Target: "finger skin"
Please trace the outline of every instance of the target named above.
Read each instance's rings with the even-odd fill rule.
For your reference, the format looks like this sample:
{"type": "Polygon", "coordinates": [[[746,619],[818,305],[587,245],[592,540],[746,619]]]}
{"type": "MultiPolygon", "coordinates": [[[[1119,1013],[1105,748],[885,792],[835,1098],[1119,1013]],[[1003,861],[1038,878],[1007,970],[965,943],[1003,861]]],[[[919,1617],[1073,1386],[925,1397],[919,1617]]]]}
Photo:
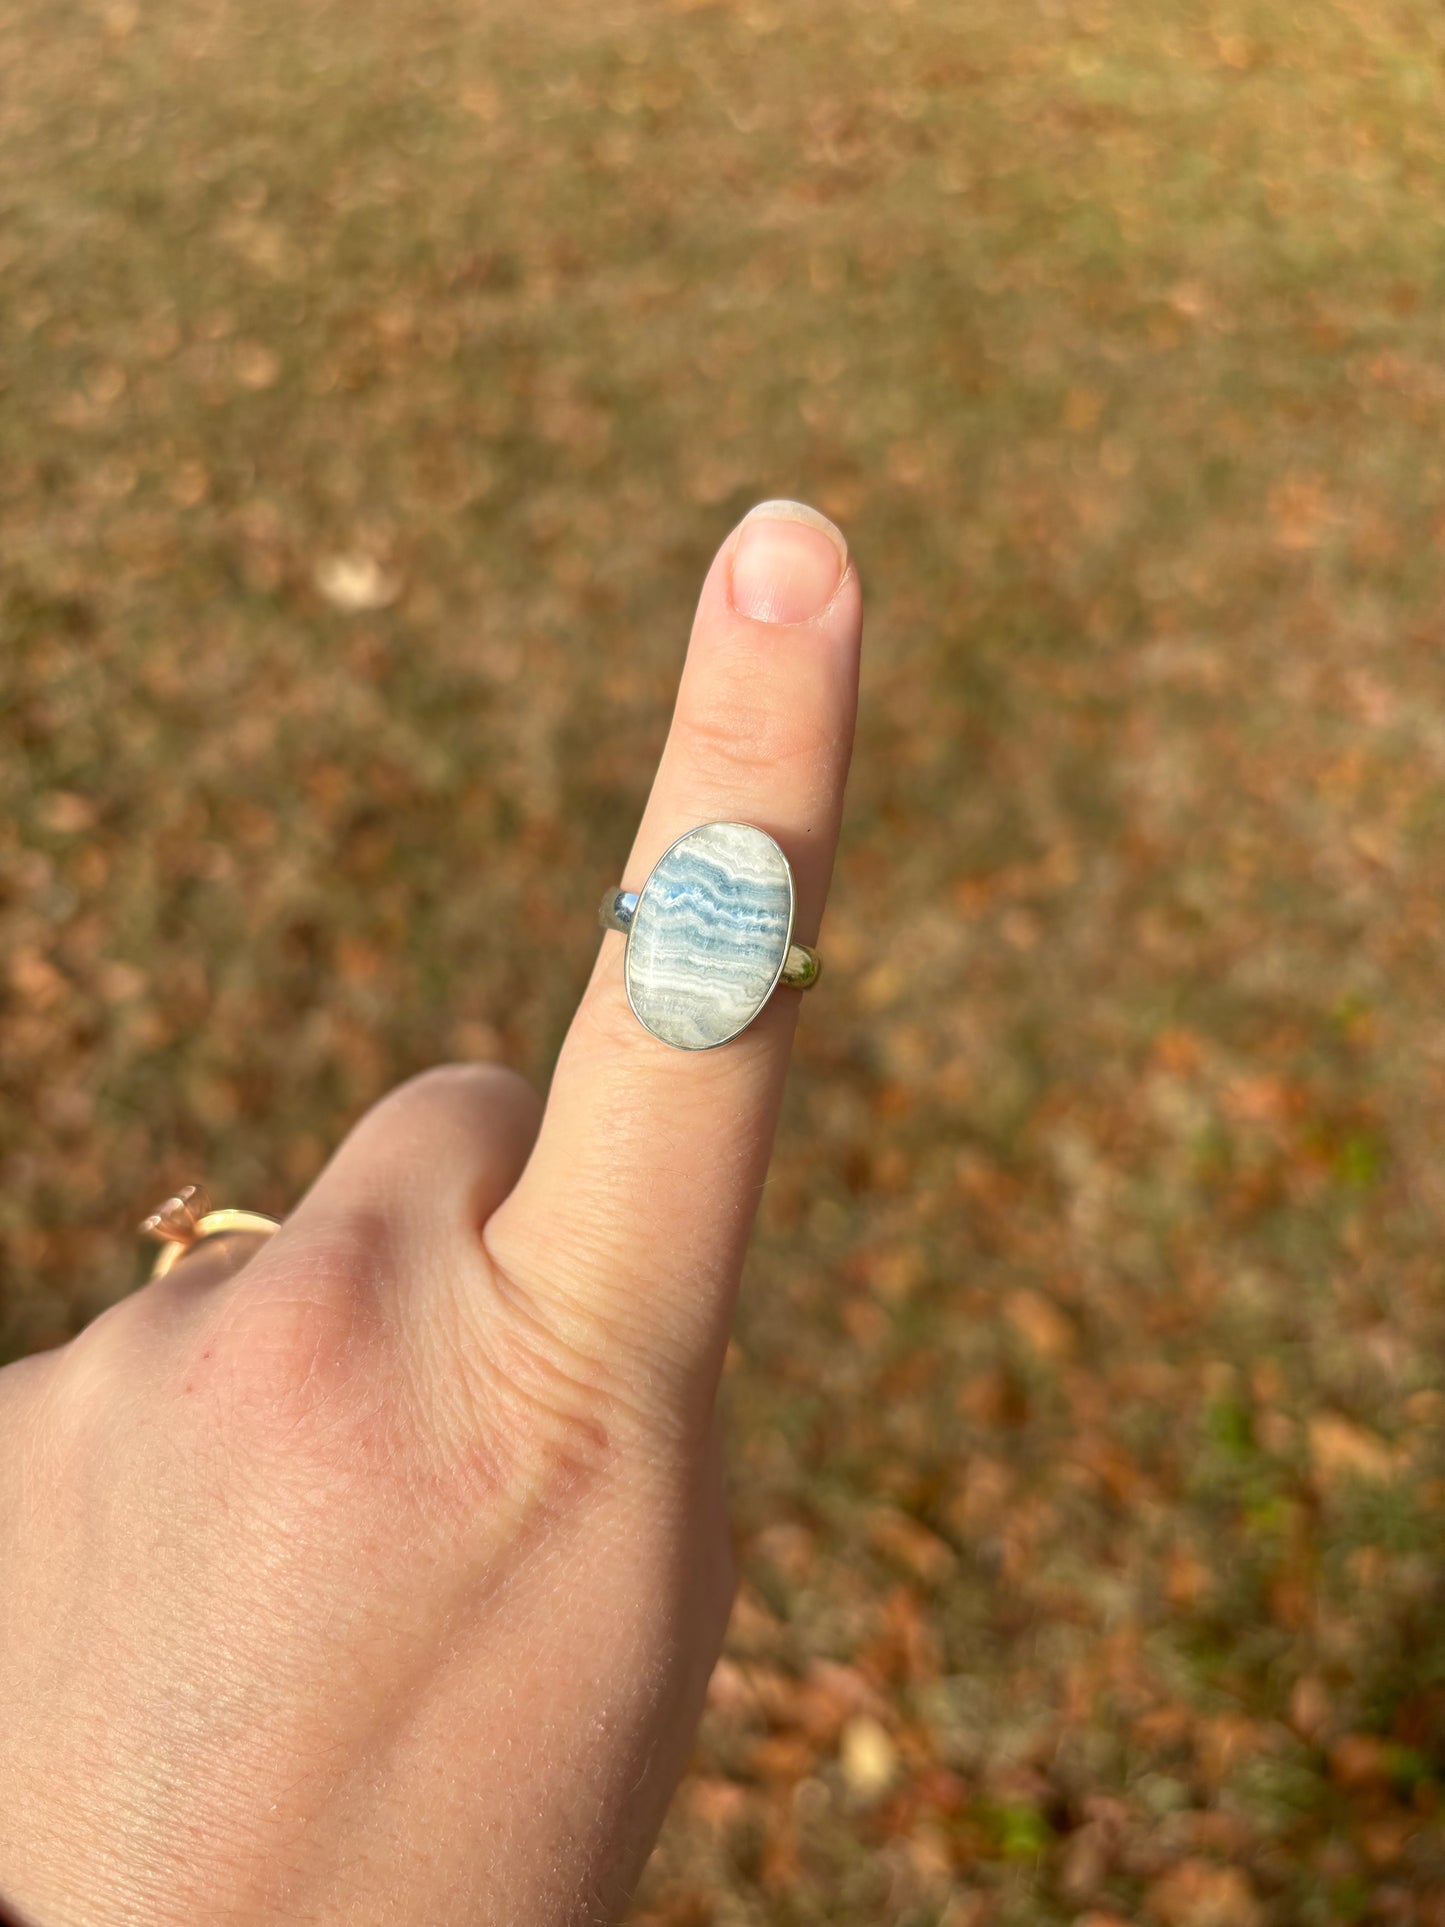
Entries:
{"type": "Polygon", "coordinates": [[[431,1068],[400,1085],[362,1116],[297,1207],[234,1283],[245,1294],[288,1293],[298,1269],[309,1277],[313,1298],[332,1292],[349,1301],[362,1281],[412,1365],[439,1432],[456,1414],[457,1381],[493,1344],[472,1322],[496,1318],[496,1308],[481,1233],[486,1220],[512,1187],[535,1141],[543,1106],[537,1092],[518,1072],[496,1064],[452,1064],[431,1068]],[[332,1262],[337,1251],[369,1252],[378,1261],[360,1268],[332,1262]]]}
{"type": "MultiPolygon", "coordinates": [[[[488,1224],[485,1241],[495,1264],[541,1299],[573,1343],[589,1327],[691,1402],[719,1371],[735,1288],[769,1156],[801,998],[780,988],[752,1026],[726,1045],[697,1053],[672,1049],[643,1029],[629,1007],[623,981],[623,938],[608,933],[561,1051],[537,1144],[518,1183],[488,1224]]],[[[836,585],[822,608],[806,620],[764,620],[747,609],[788,616],[808,597],[807,568],[821,566],[816,525],[801,510],[778,541],[775,593],[751,571],[746,590],[734,596],[734,570],[754,522],[748,517],[720,549],[703,586],[669,736],[622,882],[637,890],[668,844],[697,823],[728,818],[753,823],[777,839],[793,867],[797,896],[795,941],[815,942],[834,859],[855,720],[862,604],[856,567],[835,550],[836,585]],[[791,539],[804,559],[790,570],[784,544],[791,539]]]]}
{"type": "Polygon", "coordinates": [[[346,1222],[363,1213],[386,1218],[391,1244],[403,1261],[413,1249],[433,1248],[438,1237],[468,1240],[512,1187],[534,1143],[542,1111],[538,1094],[519,1073],[498,1064],[454,1064],[435,1067],[405,1081],[360,1119],[272,1242],[273,1251],[284,1252],[290,1237],[308,1236],[324,1222],[346,1222]]]}

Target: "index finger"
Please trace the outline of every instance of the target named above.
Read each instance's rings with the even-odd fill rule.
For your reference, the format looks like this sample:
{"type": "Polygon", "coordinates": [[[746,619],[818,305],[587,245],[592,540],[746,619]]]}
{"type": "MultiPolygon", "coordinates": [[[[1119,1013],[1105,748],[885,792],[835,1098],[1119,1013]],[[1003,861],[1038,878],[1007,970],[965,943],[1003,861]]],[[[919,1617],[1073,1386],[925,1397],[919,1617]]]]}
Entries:
{"type": "MultiPolygon", "coordinates": [[[[557,1063],[540,1132],[523,1174],[484,1230],[491,1260],[552,1316],[598,1322],[621,1334],[648,1371],[684,1388],[720,1370],[737,1282],[771,1148],[801,995],[780,985],[757,1018],[734,1039],[710,1050],[673,1049],[643,1027],[629,1005],[623,978],[624,938],[607,933],[557,1063]]],[[[621,885],[636,892],[668,845],[696,825],[718,820],[751,823],[775,838],[792,866],[796,895],[793,940],[814,943],[833,865],[856,712],[861,616],[860,586],[842,535],[826,518],[799,503],[769,502],[754,508],[722,546],[704,582],[665,749],[621,885]]]]}

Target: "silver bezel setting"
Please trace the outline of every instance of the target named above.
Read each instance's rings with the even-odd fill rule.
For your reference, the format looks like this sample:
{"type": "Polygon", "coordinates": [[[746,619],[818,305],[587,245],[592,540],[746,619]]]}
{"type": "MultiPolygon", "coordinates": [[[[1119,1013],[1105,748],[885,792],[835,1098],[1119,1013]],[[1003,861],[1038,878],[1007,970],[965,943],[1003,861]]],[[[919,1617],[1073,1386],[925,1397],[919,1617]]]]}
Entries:
{"type": "Polygon", "coordinates": [[[792,945],[796,911],[796,887],[791,864],[776,839],[757,825],[734,819],[717,819],[692,826],[675,838],[660,855],[637,894],[636,905],[629,920],[623,959],[624,990],[634,1015],[647,1032],[669,1048],[702,1053],[717,1048],[733,1040],[749,1027],[768,1005],[776,991],[792,945]],[[775,972],[766,992],[750,1016],[727,1035],[707,1044],[681,1044],[660,1035],[639,1013],[633,998],[628,961],[633,929],[654,875],[673,849],[702,830],[715,827],[738,827],[767,839],[778,852],[788,882],[788,921],[775,972]]]}

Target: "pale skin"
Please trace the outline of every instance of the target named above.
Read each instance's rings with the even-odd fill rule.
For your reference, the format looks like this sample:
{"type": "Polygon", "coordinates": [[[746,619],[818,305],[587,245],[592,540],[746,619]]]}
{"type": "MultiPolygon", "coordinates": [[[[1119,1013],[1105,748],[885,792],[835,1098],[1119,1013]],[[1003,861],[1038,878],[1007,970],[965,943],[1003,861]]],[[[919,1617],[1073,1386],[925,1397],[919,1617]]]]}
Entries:
{"type": "MultiPolygon", "coordinates": [[[[748,1031],[712,1052],[677,1052],[644,1032],[625,1000],[621,936],[605,935],[544,1104],[519,1075],[497,1066],[450,1066],[409,1081],[362,1118],[275,1237],[209,1242],[98,1318],[69,1344],[0,1373],[0,1900],[28,1927],[183,1927],[306,1922],[308,1927],[571,1927],[621,1920],[685,1762],[734,1594],[715,1403],[741,1267],[771,1147],[801,995],[781,989],[748,1031]]],[[[670,733],[622,883],[635,890],[672,839],[708,819],[755,822],[781,843],[797,878],[797,940],[816,942],[836,844],[856,703],[862,598],[842,537],[813,512],[775,503],[753,513],[724,542],[703,585],[670,733]]]]}

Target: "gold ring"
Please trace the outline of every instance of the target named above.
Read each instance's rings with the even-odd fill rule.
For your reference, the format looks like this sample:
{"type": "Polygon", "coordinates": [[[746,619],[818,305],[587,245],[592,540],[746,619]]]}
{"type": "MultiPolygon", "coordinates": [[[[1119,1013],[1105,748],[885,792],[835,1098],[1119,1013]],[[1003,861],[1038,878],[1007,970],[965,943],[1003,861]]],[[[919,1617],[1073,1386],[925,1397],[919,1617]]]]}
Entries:
{"type": "Polygon", "coordinates": [[[193,1184],[183,1187],[142,1222],[140,1234],[161,1243],[150,1274],[152,1279],[163,1278],[188,1251],[209,1238],[233,1231],[268,1237],[279,1228],[279,1221],[264,1214],[233,1208],[214,1208],[205,1187],[193,1184]]]}

